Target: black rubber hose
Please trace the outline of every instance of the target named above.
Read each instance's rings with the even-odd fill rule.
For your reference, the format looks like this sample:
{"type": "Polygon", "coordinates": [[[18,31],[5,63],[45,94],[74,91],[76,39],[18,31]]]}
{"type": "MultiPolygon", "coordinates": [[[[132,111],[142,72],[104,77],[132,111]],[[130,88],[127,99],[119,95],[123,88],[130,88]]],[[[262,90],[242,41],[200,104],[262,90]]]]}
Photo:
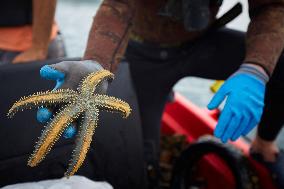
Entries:
{"type": "MultiPolygon", "coordinates": [[[[171,184],[171,189],[183,189],[188,188],[192,184],[190,180],[191,174],[199,161],[205,156],[209,154],[214,154],[224,161],[231,171],[234,177],[236,185],[235,189],[246,189],[254,187],[250,182],[248,168],[247,164],[241,152],[237,150],[231,147],[233,146],[225,145],[216,140],[212,139],[212,137],[203,138],[197,142],[190,145],[187,149],[183,151],[180,157],[176,162],[173,172],[173,176],[171,184]]],[[[222,186],[219,187],[222,188],[222,186]]]]}

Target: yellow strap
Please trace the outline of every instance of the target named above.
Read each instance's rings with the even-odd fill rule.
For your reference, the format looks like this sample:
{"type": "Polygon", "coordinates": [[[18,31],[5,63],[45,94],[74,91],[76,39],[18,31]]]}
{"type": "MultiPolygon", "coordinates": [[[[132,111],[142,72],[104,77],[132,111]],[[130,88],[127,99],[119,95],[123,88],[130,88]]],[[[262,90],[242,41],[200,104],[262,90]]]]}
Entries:
{"type": "Polygon", "coordinates": [[[217,80],[210,86],[210,90],[214,93],[216,93],[223,84],[224,82],[224,80],[217,80]]]}

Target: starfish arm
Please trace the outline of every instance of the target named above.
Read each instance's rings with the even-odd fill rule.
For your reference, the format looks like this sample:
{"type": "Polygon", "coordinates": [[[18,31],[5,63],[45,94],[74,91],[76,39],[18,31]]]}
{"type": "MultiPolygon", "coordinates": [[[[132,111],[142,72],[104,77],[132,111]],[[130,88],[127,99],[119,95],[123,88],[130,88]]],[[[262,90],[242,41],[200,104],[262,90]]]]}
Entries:
{"type": "Polygon", "coordinates": [[[58,103],[67,103],[76,99],[78,93],[74,91],[69,89],[58,89],[60,90],[51,91],[41,92],[31,95],[30,96],[21,98],[20,100],[13,104],[11,108],[8,113],[8,116],[11,117],[20,110],[29,109],[33,107],[40,106],[44,106],[53,104],[58,103]]]}
{"type": "Polygon", "coordinates": [[[110,72],[106,70],[100,70],[102,71],[94,72],[90,74],[83,80],[80,88],[79,89],[79,90],[83,95],[88,94],[90,95],[93,94],[98,84],[102,82],[104,80],[113,79],[114,75],[110,72]]]}
{"type": "Polygon", "coordinates": [[[28,165],[32,167],[36,166],[39,163],[43,160],[46,155],[51,149],[55,143],[59,138],[67,126],[79,117],[80,113],[81,113],[85,110],[82,108],[77,104],[69,104],[64,107],[59,113],[57,113],[53,120],[48,124],[39,139],[39,140],[36,145],[35,149],[28,162],[28,165]]]}
{"type": "Polygon", "coordinates": [[[66,171],[65,176],[69,177],[75,174],[82,164],[85,158],[90,146],[95,129],[97,127],[98,117],[98,110],[94,108],[94,111],[86,111],[85,113],[85,117],[84,117],[80,127],[76,142],[76,146],[73,152],[72,158],[69,164],[68,170],[66,171]]]}
{"type": "Polygon", "coordinates": [[[127,118],[131,112],[131,108],[130,108],[129,104],[122,100],[118,99],[117,98],[105,95],[96,94],[95,96],[94,94],[95,103],[96,105],[104,110],[116,113],[120,113],[125,118],[127,118]]]}

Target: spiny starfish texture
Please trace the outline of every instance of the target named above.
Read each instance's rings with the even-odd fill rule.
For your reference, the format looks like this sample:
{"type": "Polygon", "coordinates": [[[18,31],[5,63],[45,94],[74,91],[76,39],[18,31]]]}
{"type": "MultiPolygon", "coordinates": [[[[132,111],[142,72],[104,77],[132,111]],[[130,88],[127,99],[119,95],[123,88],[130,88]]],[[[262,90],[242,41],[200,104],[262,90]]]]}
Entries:
{"type": "Polygon", "coordinates": [[[68,169],[64,175],[68,177],[75,174],[75,173],[83,163],[91,143],[94,132],[98,122],[99,110],[100,109],[108,111],[121,113],[124,118],[128,117],[131,111],[129,104],[119,99],[101,94],[94,94],[97,86],[104,80],[113,78],[113,74],[105,70],[103,70],[98,72],[92,73],[83,80],[77,92],[71,89],[61,89],[52,91],[40,92],[27,97],[23,97],[12,106],[7,115],[11,117],[17,112],[24,109],[41,106],[47,106],[59,104],[63,105],[62,108],[48,124],[43,131],[35,147],[35,149],[28,161],[29,166],[33,167],[40,163],[51,149],[55,143],[69,124],[77,120],[81,116],[82,116],[76,141],[76,146],[73,152],[68,169]]]}

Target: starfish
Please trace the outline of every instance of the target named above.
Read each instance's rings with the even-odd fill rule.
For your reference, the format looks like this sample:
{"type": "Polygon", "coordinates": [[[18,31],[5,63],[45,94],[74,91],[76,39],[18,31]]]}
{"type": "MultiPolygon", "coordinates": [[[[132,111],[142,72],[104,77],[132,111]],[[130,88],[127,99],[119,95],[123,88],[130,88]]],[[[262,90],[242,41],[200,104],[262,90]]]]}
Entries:
{"type": "Polygon", "coordinates": [[[77,91],[70,89],[61,89],[50,91],[36,93],[27,97],[23,97],[12,106],[7,115],[11,117],[20,110],[29,109],[36,107],[55,105],[59,104],[63,106],[51,121],[47,125],[43,131],[35,147],[35,149],[28,161],[29,166],[33,167],[39,164],[45,157],[66,128],[71,123],[82,117],[78,131],[76,141],[76,145],[71,158],[68,168],[64,175],[68,177],[74,175],[82,164],[85,158],[91,143],[94,132],[98,122],[99,110],[100,109],[112,112],[121,113],[124,118],[128,117],[131,111],[129,104],[117,98],[101,94],[94,94],[97,86],[104,80],[111,79],[113,78],[113,74],[106,70],[103,70],[98,72],[92,73],[83,80],[77,90],[77,91]]]}

